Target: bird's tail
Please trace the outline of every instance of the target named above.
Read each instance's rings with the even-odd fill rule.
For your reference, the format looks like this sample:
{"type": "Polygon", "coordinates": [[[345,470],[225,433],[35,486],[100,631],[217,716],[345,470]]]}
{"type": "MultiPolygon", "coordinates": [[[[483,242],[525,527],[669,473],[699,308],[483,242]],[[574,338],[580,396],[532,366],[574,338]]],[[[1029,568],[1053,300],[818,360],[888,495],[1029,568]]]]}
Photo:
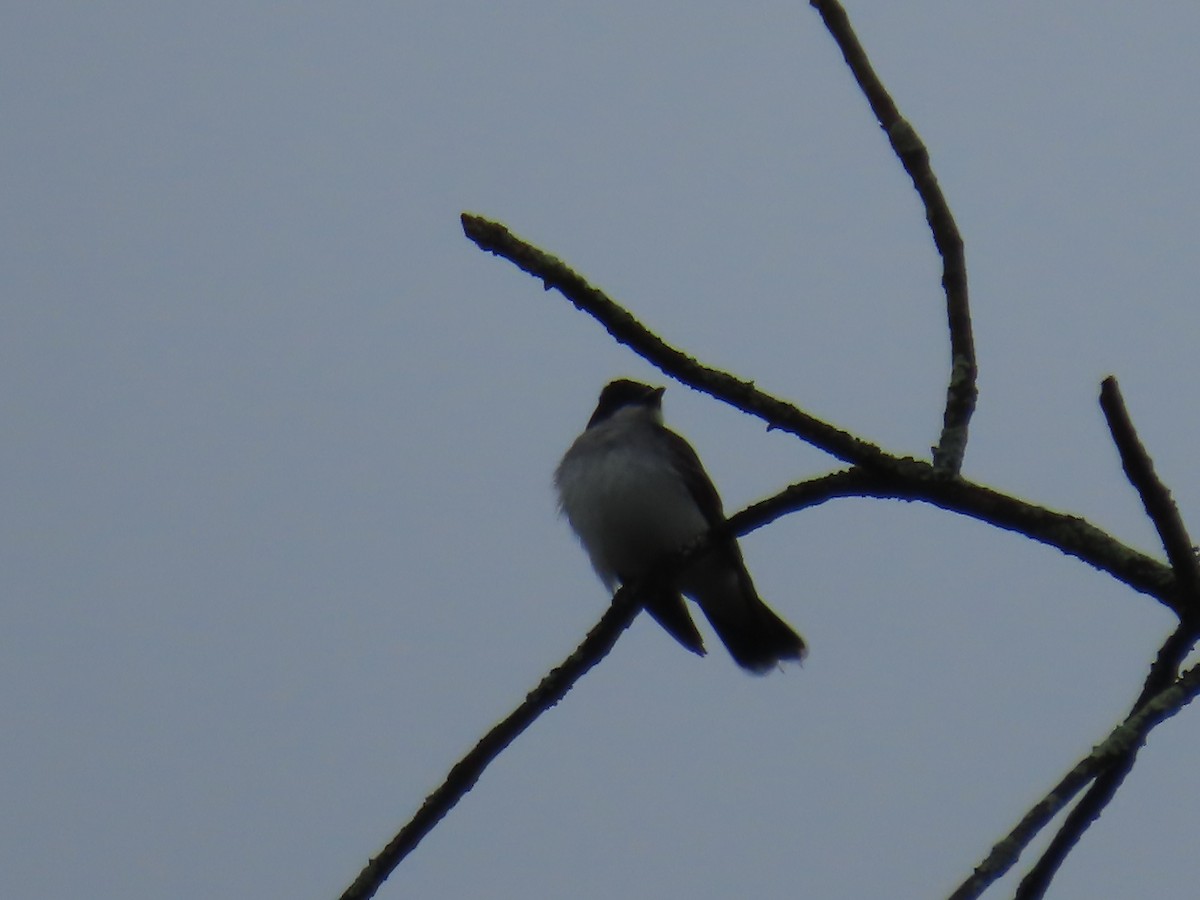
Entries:
{"type": "Polygon", "coordinates": [[[680,586],[684,592],[696,600],[721,640],[739,665],[756,674],[764,674],[785,660],[801,661],[806,653],[806,645],[802,637],[759,598],[736,545],[730,543],[703,557],[687,569],[682,577],[680,586]]]}
{"type": "Polygon", "coordinates": [[[722,611],[702,607],[713,628],[736,662],[742,667],[756,674],[764,674],[786,660],[801,661],[806,653],[806,645],[802,637],[762,601],[755,596],[752,601],[744,604],[736,615],[724,615],[722,611]]]}

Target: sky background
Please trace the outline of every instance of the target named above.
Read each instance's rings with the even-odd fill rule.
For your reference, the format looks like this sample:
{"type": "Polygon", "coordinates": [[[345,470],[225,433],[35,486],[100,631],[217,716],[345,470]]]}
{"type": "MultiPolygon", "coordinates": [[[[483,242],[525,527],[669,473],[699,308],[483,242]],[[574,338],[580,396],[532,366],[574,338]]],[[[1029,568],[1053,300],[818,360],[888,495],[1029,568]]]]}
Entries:
{"type": "MultiPolygon", "coordinates": [[[[461,236],[460,211],[489,215],[570,264],[674,344],[894,452],[925,456],[937,437],[949,364],[939,265],[918,202],[818,17],[805,3],[180,2],[8,2],[0,14],[0,418],[0,897],[335,898],[467,749],[573,648],[608,600],[555,506],[550,474],[611,377],[670,383],[555,294],[461,236]]],[[[741,673],[715,642],[701,660],[640,618],[603,663],[506,753],[387,883],[380,897],[943,897],[1038,798],[1124,715],[1172,618],[1159,605],[1056,551],[952,514],[913,504],[848,499],[792,516],[742,541],[761,594],[811,643],[806,665],[758,679],[741,673]]],[[[1096,401],[1100,379],[1117,374],[1136,425],[1192,528],[1200,533],[1198,368],[1200,7],[1193,2],[860,2],[847,7],[883,79],[924,139],[966,241],[982,390],[964,475],[1089,520],[1160,557],[1157,540],[1122,472],[1096,401]]],[[[1158,728],[1124,789],[1059,875],[1054,898],[1186,896],[1199,880],[1200,710],[1158,728]]],[[[668,386],[665,415],[696,446],[731,510],[835,466],[825,455],[686,388],[668,386]]]]}

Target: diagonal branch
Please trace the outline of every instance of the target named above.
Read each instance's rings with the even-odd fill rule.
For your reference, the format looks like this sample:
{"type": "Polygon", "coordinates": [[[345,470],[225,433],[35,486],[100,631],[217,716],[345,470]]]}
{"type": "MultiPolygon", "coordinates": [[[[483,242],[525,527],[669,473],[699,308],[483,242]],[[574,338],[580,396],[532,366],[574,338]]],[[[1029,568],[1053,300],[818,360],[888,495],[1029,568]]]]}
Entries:
{"type": "Polygon", "coordinates": [[[964,245],[957,225],[931,166],[928,151],[914,128],[900,113],[895,103],[875,72],[851,25],[845,10],[837,0],[810,0],[810,5],[819,12],[827,29],[837,44],[901,164],[909,175],[922,202],[935,245],[943,262],[942,284],[946,295],[952,366],[941,435],[933,456],[934,466],[942,473],[956,475],[960,471],[968,437],[968,427],[977,399],[977,366],[970,315],[964,245]]]}
{"type": "MultiPolygon", "coordinates": [[[[1146,512],[1158,532],[1183,595],[1180,599],[1181,609],[1193,611],[1190,615],[1183,615],[1177,628],[1160,649],[1134,708],[1135,712],[1178,676],[1179,667],[1196,642],[1199,632],[1196,625],[1197,589],[1200,584],[1200,570],[1190,537],[1169,491],[1155,473],[1152,461],[1136,433],[1114,376],[1102,381],[1100,402],[1127,476],[1141,498],[1146,512]]],[[[1070,812],[1045,851],[1022,880],[1015,895],[1016,900],[1041,900],[1059,868],[1090,826],[1098,819],[1134,766],[1139,748],[1135,746],[1097,777],[1088,791],[1070,812]]]]}
{"type": "Polygon", "coordinates": [[[542,282],[546,289],[556,289],[577,307],[595,317],[614,338],[680,381],[762,419],[774,427],[793,433],[843,461],[869,466],[885,461],[879,449],[782,401],[756,390],[752,383],[737,378],[731,374],[705,366],[667,343],[646,328],[629,313],[559,260],[515,236],[502,224],[463,212],[461,219],[465,234],[482,249],[507,259],[542,282]]]}
{"type": "MultiPolygon", "coordinates": [[[[1022,880],[1013,900],[1041,900],[1056,873],[1087,830],[1099,817],[1133,768],[1140,746],[1135,744],[1122,756],[1113,761],[1108,769],[1099,773],[1083,798],[1070,810],[1063,824],[1039,859],[1022,880]]],[[[1161,647],[1131,714],[1136,713],[1146,703],[1178,678],[1179,667],[1196,642],[1195,629],[1186,622],[1182,622],[1161,647]]]]}
{"type": "Polygon", "coordinates": [[[341,900],[364,900],[373,896],[395,869],[474,785],[488,765],[544,712],[559,702],[581,677],[609,653],[622,632],[629,626],[641,608],[631,590],[622,588],[614,597],[611,605],[579,646],[563,663],[551,670],[517,708],[493,728],[451,769],[443,783],[428,797],[412,818],[376,857],[372,858],[351,885],[341,896],[341,900]]]}
{"type": "Polygon", "coordinates": [[[1195,666],[1143,705],[1110,733],[1108,737],[1080,762],[1037,804],[1030,810],[1007,836],[995,845],[988,856],[950,896],[949,900],[974,900],[1010,869],[1026,846],[1072,799],[1089,782],[1143,744],[1149,732],[1160,723],[1178,713],[1200,693],[1200,666],[1195,666]]]}
{"type": "Polygon", "coordinates": [[[1110,376],[1102,380],[1100,402],[1128,479],[1137,491],[1148,516],[1154,524],[1181,589],[1190,595],[1190,606],[1200,613],[1200,564],[1191,538],[1168,489],[1157,476],[1151,459],[1141,442],[1132,423],[1115,377],[1110,376]]]}
{"type": "MultiPolygon", "coordinates": [[[[442,783],[376,857],[372,858],[342,895],[340,900],[365,900],[372,898],[389,876],[447,814],[472,789],[490,763],[545,712],[557,704],[584,675],[607,655],[642,607],[637,598],[645,581],[619,589],[605,613],[576,649],[560,665],[551,670],[516,709],[486,733],[476,745],[453,766],[442,783]]],[[[793,509],[815,505],[860,476],[855,470],[844,470],[795,486],[792,492],[793,509]]],[[[708,546],[715,533],[664,559],[645,580],[667,577],[708,546]]],[[[739,536],[766,522],[761,504],[756,504],[727,519],[723,530],[739,536]]]]}
{"type": "Polygon", "coordinates": [[[483,249],[508,260],[562,294],[579,309],[594,317],[618,340],[669,375],[766,422],[770,428],[787,431],[845,461],[855,464],[871,476],[860,495],[922,501],[971,516],[1002,528],[1020,532],[1082,560],[1179,612],[1175,577],[1169,567],[1126,546],[1081,518],[1055,512],[961,478],[948,479],[931,464],[893,455],[756,388],[753,384],[706,366],[673,347],[644,327],[635,317],[556,258],[523,241],[500,224],[464,212],[462,219],[465,234],[483,249]]]}

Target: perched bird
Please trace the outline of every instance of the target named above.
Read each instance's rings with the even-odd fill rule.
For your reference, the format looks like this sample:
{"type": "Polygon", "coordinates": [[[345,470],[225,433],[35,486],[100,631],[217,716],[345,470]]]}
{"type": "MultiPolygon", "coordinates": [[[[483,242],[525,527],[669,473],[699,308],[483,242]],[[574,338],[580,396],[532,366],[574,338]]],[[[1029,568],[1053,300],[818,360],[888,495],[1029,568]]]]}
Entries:
{"type": "MultiPolygon", "coordinates": [[[[663,425],[661,403],[664,389],[622,379],[605,385],[587,427],[566,452],[554,475],[561,508],[589,556],[595,571],[608,588],[639,578],[667,554],[682,549],[725,520],[720,497],[689,443],[663,425]]],[[[688,564],[672,583],[645,599],[645,610],[686,648],[702,656],[706,650],[681,594],[695,600],[739,666],[762,675],[784,660],[802,660],[806,650],[804,640],[758,597],[735,539],[724,539],[688,564]]]]}

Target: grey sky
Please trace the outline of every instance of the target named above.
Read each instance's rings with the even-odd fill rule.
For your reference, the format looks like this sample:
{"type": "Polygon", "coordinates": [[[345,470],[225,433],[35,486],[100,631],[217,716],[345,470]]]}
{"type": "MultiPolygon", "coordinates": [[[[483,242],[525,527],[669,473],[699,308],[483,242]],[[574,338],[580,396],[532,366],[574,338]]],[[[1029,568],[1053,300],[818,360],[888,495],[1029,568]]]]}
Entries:
{"type": "MultiPolygon", "coordinates": [[[[948,366],[939,269],[917,201],[815,14],[803,3],[90,3],[9,3],[1,15],[0,416],[0,705],[5,721],[0,771],[0,897],[335,897],[467,748],[577,642],[608,599],[554,507],[550,472],[611,376],[666,381],[557,296],[461,237],[459,211],[484,213],[567,261],[677,345],[890,449],[924,456],[936,438],[948,366]]],[[[796,515],[743,541],[762,595],[811,642],[805,668],[754,680],[719,652],[698,660],[647,621],[637,621],[608,660],[512,748],[393,878],[380,897],[942,897],[1010,825],[1124,713],[1171,618],[1153,602],[1057,553],[942,511],[855,500],[796,515]]],[[[965,475],[1076,514],[1158,555],[1157,541],[1121,471],[1095,400],[1102,376],[1116,373],[1142,436],[1193,529],[1200,529],[1197,281],[1200,8],[1194,4],[862,2],[847,6],[883,78],[926,141],[967,243],[982,388],[965,475]]],[[[1195,846],[1199,712],[1190,711],[1156,732],[1127,786],[1061,873],[1056,898],[1185,896],[1200,879],[1195,846]]],[[[665,415],[697,447],[732,510],[833,464],[821,454],[674,384],[665,415]]]]}

